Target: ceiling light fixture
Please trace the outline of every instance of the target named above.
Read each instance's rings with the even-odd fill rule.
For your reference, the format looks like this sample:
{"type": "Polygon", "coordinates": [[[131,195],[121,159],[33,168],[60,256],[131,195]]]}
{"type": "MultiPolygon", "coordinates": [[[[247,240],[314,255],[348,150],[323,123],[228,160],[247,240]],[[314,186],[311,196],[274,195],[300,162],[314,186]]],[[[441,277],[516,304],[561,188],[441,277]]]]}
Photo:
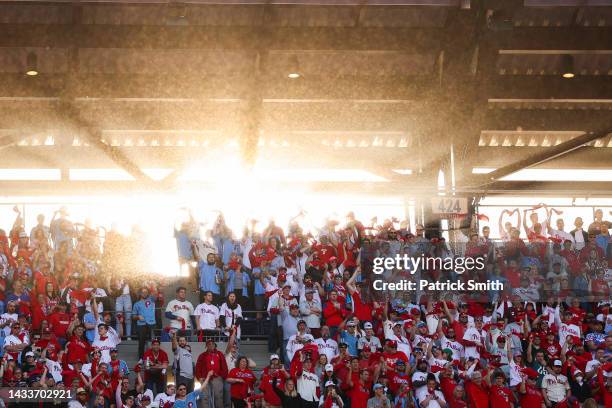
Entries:
{"type": "Polygon", "coordinates": [[[563,56],[562,54],[561,65],[561,73],[563,78],[569,79],[574,78],[575,75],[574,70],[574,60],[573,56],[568,54],[564,54],[563,56]]]}
{"type": "Polygon", "coordinates": [[[26,59],[26,75],[31,76],[37,76],[39,72],[38,69],[38,64],[37,57],[36,53],[32,52],[31,52],[27,54],[26,59]]]}

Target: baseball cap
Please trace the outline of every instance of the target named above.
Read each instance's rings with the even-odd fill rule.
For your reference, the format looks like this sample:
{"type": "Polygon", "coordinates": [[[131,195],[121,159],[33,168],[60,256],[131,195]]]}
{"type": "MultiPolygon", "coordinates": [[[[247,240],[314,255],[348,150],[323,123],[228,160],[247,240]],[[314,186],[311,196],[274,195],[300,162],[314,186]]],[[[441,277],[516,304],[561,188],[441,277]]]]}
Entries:
{"type": "Polygon", "coordinates": [[[307,325],[306,324],[305,320],[301,319],[303,320],[299,320],[297,323],[297,325],[303,324],[307,325]]]}
{"type": "Polygon", "coordinates": [[[270,357],[270,361],[274,360],[275,359],[279,360],[279,356],[276,354],[272,354],[270,357]]]}
{"type": "Polygon", "coordinates": [[[332,371],[333,373],[334,369],[333,365],[328,363],[328,364],[325,365],[325,369],[326,373],[328,371],[332,371]]]}
{"type": "Polygon", "coordinates": [[[416,324],[417,328],[426,327],[426,323],[424,322],[420,322],[416,324]]]}
{"type": "Polygon", "coordinates": [[[373,390],[381,389],[379,388],[383,388],[385,387],[381,384],[379,383],[376,383],[375,385],[374,383],[373,390]]]}
{"type": "Polygon", "coordinates": [[[387,345],[390,347],[397,347],[397,342],[393,340],[388,340],[387,345]]]}
{"type": "Polygon", "coordinates": [[[81,387],[77,388],[76,393],[76,394],[87,393],[87,392],[84,388],[81,387]]]}
{"type": "Polygon", "coordinates": [[[27,357],[34,357],[34,353],[31,351],[28,352],[24,355],[27,357]]]}
{"type": "Polygon", "coordinates": [[[534,379],[538,378],[539,375],[537,371],[531,368],[528,367],[522,370],[522,372],[529,378],[534,379]]]}
{"type": "Polygon", "coordinates": [[[553,365],[556,366],[561,367],[562,365],[562,364],[561,360],[554,360],[554,361],[553,365]]]}
{"type": "Polygon", "coordinates": [[[334,382],[330,380],[329,380],[325,383],[325,387],[331,386],[335,386],[334,382]]]}
{"type": "Polygon", "coordinates": [[[347,322],[346,325],[348,327],[354,327],[356,325],[354,321],[352,320],[351,320],[347,322]]]}
{"type": "Polygon", "coordinates": [[[341,348],[346,348],[348,347],[347,343],[341,342],[343,343],[339,343],[338,347],[341,348]]]}
{"type": "Polygon", "coordinates": [[[160,340],[156,338],[152,340],[151,343],[153,344],[158,343],[156,344],[160,344],[160,340]]]}
{"type": "Polygon", "coordinates": [[[372,323],[368,322],[367,321],[364,325],[364,329],[372,329],[373,327],[372,323]]]}

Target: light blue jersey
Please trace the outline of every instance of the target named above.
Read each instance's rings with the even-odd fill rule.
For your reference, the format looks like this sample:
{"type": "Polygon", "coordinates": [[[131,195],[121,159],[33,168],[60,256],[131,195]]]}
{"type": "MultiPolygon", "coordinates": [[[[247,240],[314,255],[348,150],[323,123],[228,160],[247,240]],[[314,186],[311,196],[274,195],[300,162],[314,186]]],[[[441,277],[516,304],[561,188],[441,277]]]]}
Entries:
{"type": "Polygon", "coordinates": [[[197,401],[205,395],[205,393],[199,390],[196,390],[186,395],[185,400],[175,400],[173,408],[197,408],[198,406],[197,401]]]}

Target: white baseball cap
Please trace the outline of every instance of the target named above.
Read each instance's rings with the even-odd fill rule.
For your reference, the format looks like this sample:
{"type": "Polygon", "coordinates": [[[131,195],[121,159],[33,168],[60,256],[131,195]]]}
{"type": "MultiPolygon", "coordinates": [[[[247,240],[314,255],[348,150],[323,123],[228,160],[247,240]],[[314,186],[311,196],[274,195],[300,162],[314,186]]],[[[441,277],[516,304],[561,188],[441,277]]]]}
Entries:
{"type": "Polygon", "coordinates": [[[277,354],[272,354],[270,357],[270,361],[275,360],[273,359],[277,359],[278,361],[279,357],[277,354]]]}
{"type": "Polygon", "coordinates": [[[328,364],[325,365],[325,369],[326,373],[328,371],[332,371],[333,373],[334,369],[333,365],[328,363],[328,364]]]}
{"type": "Polygon", "coordinates": [[[373,327],[372,323],[368,322],[367,321],[364,325],[364,329],[372,329],[373,327]]]}
{"type": "Polygon", "coordinates": [[[553,365],[556,366],[562,367],[560,366],[562,366],[562,362],[559,360],[554,360],[554,361],[553,365]]]}

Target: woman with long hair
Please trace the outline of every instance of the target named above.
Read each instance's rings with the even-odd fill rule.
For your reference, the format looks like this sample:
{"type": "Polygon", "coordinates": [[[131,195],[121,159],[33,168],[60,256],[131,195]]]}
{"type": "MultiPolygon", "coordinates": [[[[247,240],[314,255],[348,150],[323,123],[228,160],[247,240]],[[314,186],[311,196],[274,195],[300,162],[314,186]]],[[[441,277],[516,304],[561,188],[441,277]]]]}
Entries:
{"type": "Polygon", "coordinates": [[[330,380],[325,383],[325,389],[324,396],[321,404],[322,408],[343,408],[344,404],[343,401],[338,392],[336,384],[330,380]]]}
{"type": "Polygon", "coordinates": [[[253,372],[248,367],[249,363],[247,357],[242,356],[237,359],[235,368],[230,371],[227,378],[227,382],[231,384],[230,392],[231,394],[231,398],[234,408],[246,408],[246,401],[253,389],[256,378],[253,372]]]}
{"type": "Polygon", "coordinates": [[[229,337],[233,333],[235,333],[235,340],[240,341],[240,325],[243,318],[241,305],[237,301],[237,295],[233,292],[229,292],[226,301],[221,307],[219,311],[219,318],[221,327],[224,331],[224,334],[229,337]]]}
{"type": "Polygon", "coordinates": [[[273,382],[273,388],[274,390],[281,400],[282,408],[301,408],[301,399],[297,391],[296,384],[292,378],[286,379],[284,389],[278,388],[278,383],[281,381],[278,379],[273,382]]]}

